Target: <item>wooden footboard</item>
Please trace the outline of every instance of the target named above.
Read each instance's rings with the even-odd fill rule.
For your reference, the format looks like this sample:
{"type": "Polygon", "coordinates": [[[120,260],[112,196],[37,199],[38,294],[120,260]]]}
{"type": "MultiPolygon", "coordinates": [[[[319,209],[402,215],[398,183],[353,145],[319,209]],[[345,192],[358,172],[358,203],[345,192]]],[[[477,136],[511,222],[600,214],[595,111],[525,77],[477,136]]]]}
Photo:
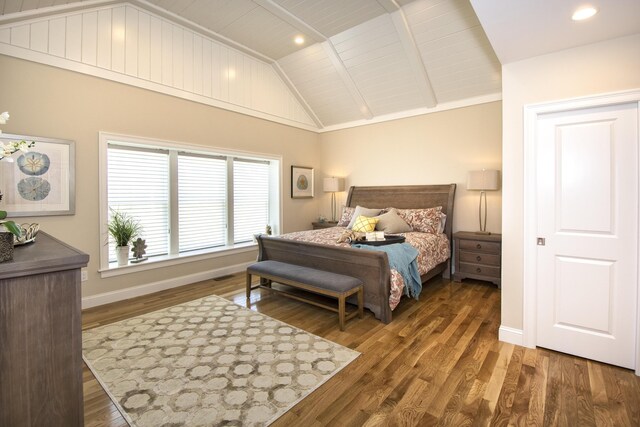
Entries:
{"type": "Polygon", "coordinates": [[[328,246],[312,243],[289,240],[264,236],[258,237],[259,250],[258,261],[274,260],[350,276],[360,279],[364,284],[364,306],[373,312],[376,317],[384,323],[389,323],[393,317],[389,306],[390,284],[390,269],[387,254],[383,252],[328,246]]]}

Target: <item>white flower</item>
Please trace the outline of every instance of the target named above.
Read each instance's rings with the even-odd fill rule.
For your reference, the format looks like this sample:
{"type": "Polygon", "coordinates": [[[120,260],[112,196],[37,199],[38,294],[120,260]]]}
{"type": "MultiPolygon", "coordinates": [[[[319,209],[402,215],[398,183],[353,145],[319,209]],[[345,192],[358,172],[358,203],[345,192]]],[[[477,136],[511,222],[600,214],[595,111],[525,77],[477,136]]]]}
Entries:
{"type": "Polygon", "coordinates": [[[5,123],[9,120],[10,116],[8,112],[4,112],[0,114],[0,124],[7,124],[5,123]]]}

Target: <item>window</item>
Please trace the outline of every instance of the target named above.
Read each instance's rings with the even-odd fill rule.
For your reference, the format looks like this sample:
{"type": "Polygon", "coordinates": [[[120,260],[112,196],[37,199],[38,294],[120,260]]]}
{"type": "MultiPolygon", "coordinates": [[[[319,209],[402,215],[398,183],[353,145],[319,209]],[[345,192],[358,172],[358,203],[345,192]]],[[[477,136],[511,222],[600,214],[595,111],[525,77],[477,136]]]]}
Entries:
{"type": "MultiPolygon", "coordinates": [[[[174,143],[156,142],[101,133],[101,164],[106,169],[102,174],[106,181],[102,186],[103,213],[104,223],[100,228],[105,234],[110,212],[116,210],[127,213],[139,221],[143,229],[141,236],[147,243],[146,255],[150,261],[162,261],[188,257],[192,255],[213,254],[226,250],[253,244],[253,234],[264,232],[267,225],[277,227],[279,222],[280,159],[229,152],[208,151],[201,147],[193,148],[174,143]]],[[[104,245],[101,256],[103,270],[115,267],[115,244],[104,245]]]]}

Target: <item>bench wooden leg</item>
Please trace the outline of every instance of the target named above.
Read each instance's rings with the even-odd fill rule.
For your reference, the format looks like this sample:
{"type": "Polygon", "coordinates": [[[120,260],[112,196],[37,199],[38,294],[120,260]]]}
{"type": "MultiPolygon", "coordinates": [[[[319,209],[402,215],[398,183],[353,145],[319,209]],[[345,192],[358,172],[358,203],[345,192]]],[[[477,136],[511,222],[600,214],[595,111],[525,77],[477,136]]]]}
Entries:
{"type": "Polygon", "coordinates": [[[338,306],[339,314],[339,320],[340,330],[344,332],[345,326],[345,302],[346,298],[344,294],[342,294],[338,297],[339,307],[338,306]]]}
{"type": "Polygon", "coordinates": [[[364,298],[363,286],[361,285],[357,293],[358,309],[359,314],[359,318],[362,319],[364,316],[364,312],[363,308],[364,298]]]}
{"type": "Polygon", "coordinates": [[[250,304],[251,285],[252,277],[251,273],[247,272],[246,275],[246,294],[247,306],[251,305],[250,304]]]}

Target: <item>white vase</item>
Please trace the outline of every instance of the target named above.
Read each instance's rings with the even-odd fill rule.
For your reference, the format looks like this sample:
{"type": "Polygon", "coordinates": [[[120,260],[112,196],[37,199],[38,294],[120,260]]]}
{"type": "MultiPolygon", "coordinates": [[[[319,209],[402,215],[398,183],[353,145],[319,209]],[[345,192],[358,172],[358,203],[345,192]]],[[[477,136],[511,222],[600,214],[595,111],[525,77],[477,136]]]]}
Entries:
{"type": "Polygon", "coordinates": [[[116,249],[116,254],[117,258],[118,266],[123,266],[128,265],[129,255],[130,246],[128,245],[124,246],[117,246],[116,249]]]}

